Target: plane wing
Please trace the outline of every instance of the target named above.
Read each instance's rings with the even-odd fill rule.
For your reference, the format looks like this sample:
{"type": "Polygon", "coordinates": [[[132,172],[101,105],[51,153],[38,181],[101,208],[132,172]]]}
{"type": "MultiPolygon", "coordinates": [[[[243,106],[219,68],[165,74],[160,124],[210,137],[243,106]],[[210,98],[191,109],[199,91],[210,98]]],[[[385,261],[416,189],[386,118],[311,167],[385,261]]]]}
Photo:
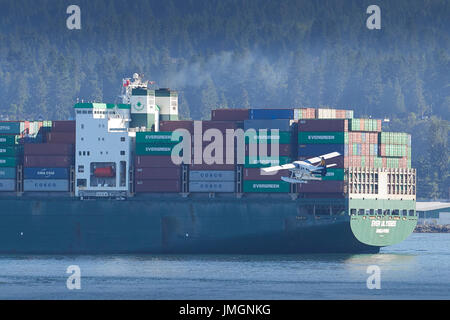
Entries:
{"type": "Polygon", "coordinates": [[[279,166],[274,166],[260,169],[262,170],[262,171],[267,173],[276,171],[280,170],[291,169],[295,168],[295,165],[291,163],[292,164],[287,164],[279,166]]]}
{"type": "Polygon", "coordinates": [[[320,162],[322,157],[326,160],[332,158],[342,155],[338,152],[334,152],[330,153],[316,157],[311,158],[304,161],[309,161],[311,163],[315,163],[320,162]]]}

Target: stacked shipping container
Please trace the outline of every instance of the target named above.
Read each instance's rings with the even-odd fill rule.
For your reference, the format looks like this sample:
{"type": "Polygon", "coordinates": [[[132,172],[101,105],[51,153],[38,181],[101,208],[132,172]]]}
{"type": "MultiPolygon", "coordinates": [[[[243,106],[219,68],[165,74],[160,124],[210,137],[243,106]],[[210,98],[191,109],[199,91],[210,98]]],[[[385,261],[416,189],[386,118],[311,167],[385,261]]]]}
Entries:
{"type": "Polygon", "coordinates": [[[23,190],[26,192],[67,192],[70,188],[70,167],[74,165],[75,126],[75,121],[52,121],[51,128],[43,125],[39,130],[38,136],[42,136],[42,139],[37,139],[37,143],[24,143],[24,179],[23,190]]]}
{"type": "Polygon", "coordinates": [[[246,136],[245,155],[245,162],[243,172],[243,192],[290,192],[290,184],[280,180],[282,175],[286,175],[286,171],[276,173],[271,175],[262,173],[261,168],[265,167],[290,163],[293,155],[291,126],[292,122],[288,117],[289,113],[284,109],[279,109],[283,111],[273,111],[269,110],[265,112],[253,112],[253,119],[244,121],[244,130],[249,134],[246,136]],[[272,153],[272,145],[277,142],[279,146],[278,155],[272,153]],[[261,145],[266,145],[265,151],[261,145]],[[263,119],[256,119],[259,117],[263,119]]]}
{"type": "MultiPolygon", "coordinates": [[[[350,167],[371,167],[375,168],[388,167],[410,167],[410,136],[405,134],[381,133],[381,120],[365,119],[353,119],[353,110],[300,108],[300,109],[220,109],[212,111],[212,121],[202,121],[203,134],[208,128],[215,128],[222,132],[225,138],[225,130],[242,128],[247,132],[245,143],[245,162],[242,173],[243,192],[290,192],[291,188],[289,184],[281,181],[281,177],[289,175],[288,171],[268,175],[261,172],[262,167],[289,163],[296,159],[301,160],[336,151],[342,155],[327,162],[336,163],[335,167],[329,169],[322,181],[313,181],[297,186],[297,191],[303,193],[315,193],[342,194],[346,192],[346,187],[344,169],[350,167]],[[279,154],[275,157],[271,151],[271,141],[279,142],[279,154]],[[260,142],[267,142],[267,150],[261,149],[260,142]],[[272,133],[270,129],[278,129],[278,134],[272,133]],[[248,133],[249,129],[254,129],[255,133],[248,133]],[[258,131],[266,128],[266,133],[258,131]]],[[[189,192],[235,192],[236,173],[235,166],[226,163],[227,146],[224,146],[222,164],[207,164],[203,153],[210,142],[202,142],[202,164],[193,162],[189,167],[189,192]]],[[[161,121],[160,130],[168,132],[181,128],[186,129],[193,135],[194,129],[194,121],[161,121]]],[[[141,163],[145,161],[142,147],[137,139],[136,151],[141,163]]],[[[153,150],[167,153],[158,155],[168,157],[165,162],[171,161],[168,156],[171,148],[153,150]]],[[[180,168],[174,171],[176,177],[180,177],[180,168]]],[[[153,170],[152,177],[158,177],[158,173],[153,170]]],[[[136,171],[137,180],[143,177],[136,171]]],[[[192,162],[194,159],[194,147],[192,147],[192,162]]],[[[236,161],[236,147],[234,151],[236,161]]],[[[162,176],[169,176],[168,172],[162,176]]]]}
{"type": "Polygon", "coordinates": [[[158,192],[181,192],[181,186],[180,181],[181,173],[181,166],[173,163],[171,157],[171,153],[174,146],[180,141],[182,137],[173,135],[171,131],[162,131],[158,132],[136,132],[135,183],[135,191],[139,193],[158,192]]]}
{"type": "Polygon", "coordinates": [[[21,163],[22,147],[19,143],[20,138],[24,131],[25,127],[24,122],[12,121],[0,122],[0,191],[16,191],[16,171],[17,165],[21,163]]]}
{"type": "MultiPolygon", "coordinates": [[[[338,152],[342,155],[334,158],[327,161],[328,164],[336,164],[336,166],[327,170],[326,176],[322,178],[322,181],[309,181],[305,184],[299,184],[297,187],[297,192],[306,193],[325,193],[342,194],[346,191],[344,179],[345,179],[344,169],[347,165],[347,154],[346,147],[348,144],[349,135],[348,130],[348,119],[325,119],[326,113],[322,112],[323,119],[300,120],[297,125],[298,139],[297,160],[303,160],[333,152],[338,152]]],[[[335,115],[331,114],[330,117],[335,115]]]]}
{"type": "MultiPolygon", "coordinates": [[[[204,135],[206,130],[211,129],[215,129],[219,130],[223,138],[223,143],[222,156],[208,147],[211,143],[210,141],[206,142],[202,142],[202,147],[197,150],[193,146],[192,151],[192,163],[189,167],[189,192],[235,192],[236,178],[235,172],[237,155],[235,145],[230,146],[226,144],[226,130],[236,130],[242,127],[242,120],[236,120],[231,121],[227,120],[212,120],[210,121],[201,121],[202,135],[204,135]],[[202,164],[196,163],[195,154],[197,152],[197,163],[199,157],[202,156],[202,164]]],[[[230,118],[242,119],[246,117],[245,113],[241,110],[233,110],[233,112],[218,114],[216,113],[215,119],[221,118],[232,119],[230,118]]]]}

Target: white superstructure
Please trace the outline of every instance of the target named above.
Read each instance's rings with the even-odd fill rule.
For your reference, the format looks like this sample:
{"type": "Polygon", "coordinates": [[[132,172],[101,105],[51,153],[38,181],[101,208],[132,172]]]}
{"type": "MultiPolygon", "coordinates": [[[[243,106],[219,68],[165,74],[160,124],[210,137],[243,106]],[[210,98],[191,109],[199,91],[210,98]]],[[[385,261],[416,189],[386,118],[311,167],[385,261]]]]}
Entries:
{"type": "Polygon", "coordinates": [[[79,103],[75,105],[76,123],[76,144],[75,167],[75,196],[105,196],[124,195],[128,194],[130,177],[129,172],[131,157],[131,145],[128,131],[130,119],[130,104],[121,104],[117,105],[98,103],[79,103]]]}

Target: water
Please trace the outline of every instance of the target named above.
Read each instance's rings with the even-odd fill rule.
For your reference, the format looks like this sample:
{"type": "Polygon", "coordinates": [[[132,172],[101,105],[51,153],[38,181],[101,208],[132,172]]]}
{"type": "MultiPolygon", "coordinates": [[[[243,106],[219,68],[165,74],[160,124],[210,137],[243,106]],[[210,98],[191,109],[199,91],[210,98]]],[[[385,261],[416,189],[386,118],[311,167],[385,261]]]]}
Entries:
{"type": "Polygon", "coordinates": [[[450,234],[413,234],[400,244],[382,249],[381,254],[341,255],[290,255],[286,256],[236,255],[116,255],[94,256],[0,256],[0,299],[450,299],[450,234]],[[69,265],[78,265],[81,270],[81,290],[68,290],[66,286],[67,277],[66,270],[69,265]],[[381,272],[381,289],[368,289],[366,283],[368,276],[367,267],[371,265],[379,265],[381,272]]]}

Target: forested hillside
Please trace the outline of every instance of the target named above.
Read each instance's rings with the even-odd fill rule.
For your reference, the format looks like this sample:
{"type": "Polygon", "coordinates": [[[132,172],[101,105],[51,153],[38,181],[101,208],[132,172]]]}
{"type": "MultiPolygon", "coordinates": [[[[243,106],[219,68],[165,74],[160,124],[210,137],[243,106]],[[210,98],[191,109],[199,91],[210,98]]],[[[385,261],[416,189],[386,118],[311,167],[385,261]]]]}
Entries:
{"type": "Polygon", "coordinates": [[[170,87],[180,92],[180,111],[183,117],[197,119],[208,118],[212,108],[329,106],[339,108],[354,109],[357,116],[391,118],[387,128],[393,131],[405,130],[413,134],[413,164],[419,171],[419,196],[429,198],[448,198],[450,181],[449,175],[450,53],[450,2],[446,0],[425,1],[399,0],[368,1],[348,0],[295,1],[241,0],[160,0],[156,1],[80,0],[75,1],[57,0],[0,0],[0,114],[3,119],[64,119],[73,116],[72,107],[77,98],[87,101],[117,102],[121,89],[121,79],[138,71],[161,87],[170,87]],[[371,3],[381,6],[381,30],[366,29],[366,9],[371,3]],[[66,9],[72,3],[81,7],[81,30],[68,30],[66,26],[66,9]]]}

